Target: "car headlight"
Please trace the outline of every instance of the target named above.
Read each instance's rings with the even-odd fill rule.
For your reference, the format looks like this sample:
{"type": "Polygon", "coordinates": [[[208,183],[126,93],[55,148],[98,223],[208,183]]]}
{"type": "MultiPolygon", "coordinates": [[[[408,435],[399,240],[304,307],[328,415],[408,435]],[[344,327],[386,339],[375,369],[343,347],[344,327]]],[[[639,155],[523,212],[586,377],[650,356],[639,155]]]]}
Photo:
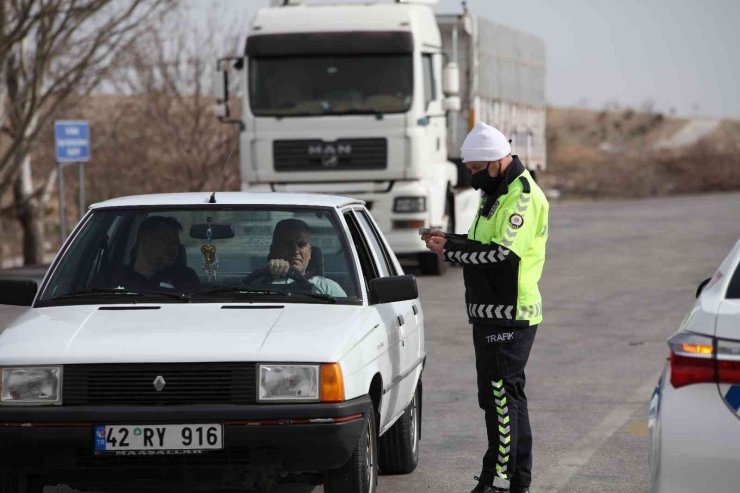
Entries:
{"type": "Polygon", "coordinates": [[[265,364],[258,367],[259,372],[258,401],[319,401],[319,365],[289,365],[265,364]]]}
{"type": "Polygon", "coordinates": [[[426,212],[427,208],[426,201],[426,197],[418,196],[411,196],[409,197],[399,197],[395,198],[393,211],[397,213],[409,213],[426,212]]]}
{"type": "Polygon", "coordinates": [[[258,401],[263,402],[343,402],[344,396],[343,377],[339,363],[325,364],[258,364],[258,401]]]}
{"type": "Polygon", "coordinates": [[[0,392],[0,403],[5,404],[61,404],[61,391],[62,367],[11,367],[0,369],[2,374],[0,392]]]}

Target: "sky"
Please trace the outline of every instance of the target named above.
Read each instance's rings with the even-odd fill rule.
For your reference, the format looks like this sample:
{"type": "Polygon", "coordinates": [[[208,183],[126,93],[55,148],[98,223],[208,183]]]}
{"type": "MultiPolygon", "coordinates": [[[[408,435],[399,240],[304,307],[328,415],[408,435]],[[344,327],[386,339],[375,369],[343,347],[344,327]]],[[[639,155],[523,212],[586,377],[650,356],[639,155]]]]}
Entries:
{"type": "MultiPolygon", "coordinates": [[[[550,105],[600,109],[610,106],[641,108],[682,115],[740,119],[740,53],[740,0],[497,0],[467,0],[468,8],[472,13],[535,35],[544,39],[547,51],[547,100],[550,105]]],[[[202,22],[204,11],[217,18],[225,14],[232,22],[243,18],[246,28],[257,9],[270,5],[268,0],[187,0],[194,22],[202,22]]],[[[434,8],[438,13],[459,13],[462,9],[460,0],[440,0],[434,8]]],[[[308,0],[308,3],[339,3],[329,0],[308,0]]],[[[342,0],[360,4],[368,0],[342,0]]]]}

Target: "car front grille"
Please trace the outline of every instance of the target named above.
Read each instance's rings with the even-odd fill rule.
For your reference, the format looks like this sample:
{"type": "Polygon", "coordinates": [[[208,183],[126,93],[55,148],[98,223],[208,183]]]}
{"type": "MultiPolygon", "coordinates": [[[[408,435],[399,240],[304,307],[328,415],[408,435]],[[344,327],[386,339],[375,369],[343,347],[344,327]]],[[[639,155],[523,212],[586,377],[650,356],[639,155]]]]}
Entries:
{"type": "Polygon", "coordinates": [[[372,138],[370,139],[341,139],[334,142],[326,142],[319,140],[274,140],[273,145],[274,165],[276,171],[341,170],[366,170],[385,169],[387,165],[387,140],[382,138],[372,138]]]}
{"type": "Polygon", "coordinates": [[[163,405],[224,403],[249,404],[256,402],[255,363],[165,363],[161,364],[94,364],[68,365],[64,366],[63,385],[63,405],[95,405],[99,404],[122,405],[163,405]],[[156,380],[164,380],[164,384],[159,391],[155,385],[156,380]]]}

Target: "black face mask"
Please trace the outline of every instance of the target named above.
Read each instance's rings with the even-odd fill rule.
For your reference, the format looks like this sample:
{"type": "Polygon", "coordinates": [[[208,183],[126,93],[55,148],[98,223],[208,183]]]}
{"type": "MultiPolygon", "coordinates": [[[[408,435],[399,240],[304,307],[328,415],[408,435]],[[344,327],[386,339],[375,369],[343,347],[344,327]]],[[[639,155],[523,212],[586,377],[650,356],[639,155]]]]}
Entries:
{"type": "Polygon", "coordinates": [[[482,189],[487,194],[492,194],[497,191],[504,177],[501,175],[500,170],[501,166],[499,164],[499,172],[497,177],[491,177],[488,170],[490,163],[489,163],[486,169],[473,174],[471,178],[471,184],[473,188],[477,190],[482,189]]]}

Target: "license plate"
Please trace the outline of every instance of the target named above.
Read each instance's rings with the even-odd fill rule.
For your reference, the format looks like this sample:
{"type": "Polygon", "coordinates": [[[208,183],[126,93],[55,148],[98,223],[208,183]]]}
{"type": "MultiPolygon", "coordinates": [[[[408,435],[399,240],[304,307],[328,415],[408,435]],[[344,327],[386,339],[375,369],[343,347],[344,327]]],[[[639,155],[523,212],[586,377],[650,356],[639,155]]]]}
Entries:
{"type": "Polygon", "coordinates": [[[95,452],[148,451],[223,450],[223,433],[221,424],[197,424],[173,425],[99,425],[95,427],[95,452]]]}

